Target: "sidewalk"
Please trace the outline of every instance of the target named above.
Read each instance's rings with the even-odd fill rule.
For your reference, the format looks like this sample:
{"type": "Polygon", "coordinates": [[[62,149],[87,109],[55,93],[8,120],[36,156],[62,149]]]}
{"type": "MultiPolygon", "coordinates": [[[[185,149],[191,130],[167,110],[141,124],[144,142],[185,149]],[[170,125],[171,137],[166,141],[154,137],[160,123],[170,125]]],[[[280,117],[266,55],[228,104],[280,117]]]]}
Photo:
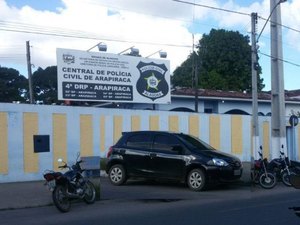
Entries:
{"type": "MultiPolygon", "coordinates": [[[[22,182],[6,183],[0,184],[0,191],[1,195],[0,206],[0,210],[16,209],[23,208],[27,208],[45,206],[53,204],[52,199],[52,194],[49,190],[47,186],[45,185],[45,181],[29,181],[27,182],[22,182]]],[[[96,188],[99,187],[99,177],[91,178],[90,179],[94,184],[96,188]]]]}
{"type": "MultiPolygon", "coordinates": [[[[5,183],[1,183],[0,186],[1,199],[0,202],[0,210],[13,209],[35,207],[44,206],[53,204],[52,199],[52,194],[44,184],[46,182],[43,180],[39,181],[19,182],[5,183]]],[[[250,169],[249,165],[244,165],[243,175],[240,182],[244,185],[248,185],[250,177],[249,173],[245,172],[250,169]]],[[[108,176],[105,172],[101,170],[101,179],[108,176]]]]}
{"type": "Polygon", "coordinates": [[[43,206],[47,205],[52,204],[52,200],[51,193],[44,184],[44,181],[34,181],[30,182],[22,182],[6,183],[0,184],[1,201],[0,202],[0,210],[21,208],[34,207],[43,206]]]}

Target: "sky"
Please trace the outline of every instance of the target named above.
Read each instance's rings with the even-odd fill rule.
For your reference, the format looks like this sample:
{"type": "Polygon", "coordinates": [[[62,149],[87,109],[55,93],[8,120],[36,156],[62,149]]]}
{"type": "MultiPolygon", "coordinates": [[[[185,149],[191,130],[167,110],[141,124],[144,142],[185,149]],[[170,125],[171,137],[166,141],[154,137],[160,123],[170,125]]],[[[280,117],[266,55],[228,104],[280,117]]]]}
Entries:
{"type": "MultiPolygon", "coordinates": [[[[223,29],[237,31],[244,35],[251,36],[251,17],[243,14],[259,13],[257,34],[262,31],[259,41],[259,62],[262,67],[262,77],[264,81],[266,91],[271,90],[270,53],[270,23],[263,29],[265,22],[262,18],[268,18],[270,11],[270,0],[174,0],[61,0],[0,0],[0,65],[4,67],[15,68],[23,75],[27,77],[26,46],[26,41],[30,41],[31,62],[33,71],[40,67],[44,69],[49,66],[56,65],[56,48],[75,49],[85,51],[101,42],[107,44],[107,52],[117,54],[133,46],[139,49],[140,54],[145,57],[160,50],[167,52],[171,73],[185,60],[192,51],[193,42],[197,45],[203,34],[209,34],[211,29],[223,29]],[[241,14],[216,10],[219,8],[242,13],[241,14]]],[[[281,4],[284,70],[284,86],[286,90],[300,89],[300,0],[289,0],[281,4]]],[[[153,54],[152,58],[159,58],[159,54],[153,54]]],[[[96,47],[90,51],[98,51],[96,47]]]]}

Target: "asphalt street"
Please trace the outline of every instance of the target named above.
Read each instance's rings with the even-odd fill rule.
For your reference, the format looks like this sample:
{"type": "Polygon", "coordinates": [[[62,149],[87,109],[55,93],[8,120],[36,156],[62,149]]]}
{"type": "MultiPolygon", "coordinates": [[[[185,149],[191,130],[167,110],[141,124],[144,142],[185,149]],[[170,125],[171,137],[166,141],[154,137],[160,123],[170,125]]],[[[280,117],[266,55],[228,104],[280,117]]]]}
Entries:
{"type": "MultiPolygon", "coordinates": [[[[269,190],[263,189],[258,186],[253,187],[245,185],[242,183],[236,185],[220,186],[213,187],[206,191],[202,192],[192,192],[185,185],[167,182],[135,181],[131,181],[122,186],[112,186],[109,182],[107,178],[101,178],[101,200],[92,205],[87,205],[82,202],[73,203],[70,213],[61,213],[52,205],[51,198],[51,193],[43,186],[42,182],[32,182],[19,184],[19,188],[15,183],[6,195],[1,183],[0,188],[1,194],[6,200],[9,196],[19,207],[13,208],[0,209],[1,225],[38,224],[70,224],[74,225],[79,224],[99,224],[112,225],[116,224],[145,225],[149,224],[162,225],[170,224],[174,225],[181,224],[213,225],[217,224],[228,225],[251,225],[255,224],[264,225],[300,224],[300,220],[289,207],[300,205],[300,191],[293,188],[286,187],[279,183],[274,189],[269,190]],[[28,199],[27,206],[23,203],[28,199]],[[18,202],[22,197],[23,201],[18,202]],[[24,204],[22,208],[20,203],[24,204]],[[39,204],[37,199],[40,199],[39,204]]],[[[10,188],[12,184],[5,184],[6,188],[10,188]]]]}

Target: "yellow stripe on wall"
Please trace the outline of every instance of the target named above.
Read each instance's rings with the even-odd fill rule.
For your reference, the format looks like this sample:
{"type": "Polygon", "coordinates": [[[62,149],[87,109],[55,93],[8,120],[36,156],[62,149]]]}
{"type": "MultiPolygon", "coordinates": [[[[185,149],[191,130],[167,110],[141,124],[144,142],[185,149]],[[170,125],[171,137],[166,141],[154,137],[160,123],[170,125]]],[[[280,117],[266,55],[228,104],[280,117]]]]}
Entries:
{"type": "Polygon", "coordinates": [[[159,116],[157,115],[151,115],[149,119],[149,124],[150,122],[149,127],[149,129],[153,131],[155,130],[159,130],[159,116]]]}
{"type": "Polygon", "coordinates": [[[105,150],[105,116],[101,116],[100,119],[100,150],[101,152],[105,152],[106,148],[105,150]]]}
{"type": "Polygon", "coordinates": [[[34,173],[38,172],[39,168],[39,161],[38,154],[35,154],[34,152],[33,135],[37,135],[38,133],[38,113],[23,113],[23,134],[24,154],[24,172],[27,173],[34,173]]]}
{"type": "Polygon", "coordinates": [[[8,174],[8,126],[7,113],[1,112],[0,113],[0,174],[8,174]]]}
{"type": "Polygon", "coordinates": [[[93,119],[92,115],[80,115],[80,148],[81,156],[93,156],[93,119]]]}
{"type": "Polygon", "coordinates": [[[140,121],[140,116],[134,115],[131,117],[131,130],[134,131],[139,131],[140,129],[140,123],[141,119],[140,121]]]}
{"type": "MultiPolygon", "coordinates": [[[[268,121],[264,121],[263,124],[263,157],[268,158],[269,158],[270,154],[270,126],[268,121]]],[[[259,149],[256,150],[259,151],[259,149]]]]}
{"type": "Polygon", "coordinates": [[[66,162],[68,161],[67,154],[67,118],[65,114],[54,114],[52,115],[53,121],[52,120],[53,128],[53,135],[52,133],[53,139],[53,169],[57,171],[58,165],[62,165],[56,161],[60,158],[61,158],[66,162]]]}
{"type": "Polygon", "coordinates": [[[114,143],[116,143],[121,136],[122,135],[123,123],[123,117],[121,116],[114,116],[113,120],[114,124],[114,143]]]}
{"type": "Polygon", "coordinates": [[[192,116],[189,116],[189,134],[195,136],[195,137],[199,137],[199,116],[194,115],[190,115],[192,116]]]}
{"type": "Polygon", "coordinates": [[[231,142],[232,150],[231,150],[233,154],[242,154],[243,152],[243,142],[242,125],[242,117],[238,115],[235,115],[231,116],[231,142]]]}
{"type": "Polygon", "coordinates": [[[220,117],[216,115],[210,115],[209,120],[209,135],[210,145],[215,148],[218,149],[220,149],[220,117]]]}
{"type": "Polygon", "coordinates": [[[169,131],[178,132],[179,130],[179,120],[178,116],[172,115],[170,115],[169,118],[169,131]]]}

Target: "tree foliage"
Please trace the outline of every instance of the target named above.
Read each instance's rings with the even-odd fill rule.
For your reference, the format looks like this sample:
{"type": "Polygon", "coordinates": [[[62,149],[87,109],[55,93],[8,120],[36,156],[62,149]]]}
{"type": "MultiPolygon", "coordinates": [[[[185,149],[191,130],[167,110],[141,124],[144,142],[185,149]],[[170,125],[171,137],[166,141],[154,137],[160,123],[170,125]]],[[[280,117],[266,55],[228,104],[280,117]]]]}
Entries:
{"type": "Polygon", "coordinates": [[[43,103],[44,104],[50,104],[57,103],[59,102],[57,96],[57,66],[50,66],[45,69],[40,68],[40,67],[34,72],[32,77],[33,89],[35,101],[39,101],[43,103]]]}
{"type": "Polygon", "coordinates": [[[27,79],[16,70],[12,68],[0,67],[0,102],[15,102],[13,101],[25,102],[27,98],[28,88],[28,84],[27,79]]]}
{"type": "MultiPolygon", "coordinates": [[[[251,84],[252,80],[251,75],[251,47],[249,44],[249,36],[244,36],[238,32],[212,29],[208,35],[205,34],[199,42],[197,49],[197,54],[191,54],[185,62],[175,70],[172,79],[173,86],[178,86],[193,87],[193,65],[196,68],[198,77],[198,87],[207,89],[233,90],[238,91],[251,90],[251,84]],[[193,62],[193,57],[195,57],[193,62]]],[[[264,86],[263,81],[260,77],[261,71],[261,67],[259,66],[257,71],[258,81],[258,90],[262,90],[264,86]]]]}

